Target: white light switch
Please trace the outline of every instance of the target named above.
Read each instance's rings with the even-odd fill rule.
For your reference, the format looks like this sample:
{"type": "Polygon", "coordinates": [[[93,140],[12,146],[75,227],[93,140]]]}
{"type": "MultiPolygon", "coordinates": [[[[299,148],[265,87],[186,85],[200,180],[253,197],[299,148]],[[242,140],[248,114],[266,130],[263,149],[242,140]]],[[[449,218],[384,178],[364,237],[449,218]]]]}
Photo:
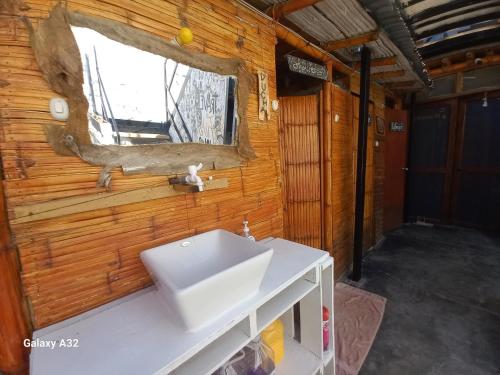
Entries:
{"type": "Polygon", "coordinates": [[[64,121],[68,119],[69,115],[69,107],[67,102],[65,99],[57,97],[53,97],[55,98],[51,98],[49,104],[50,112],[53,118],[60,121],[64,121]]]}
{"type": "Polygon", "coordinates": [[[58,100],[56,101],[55,102],[55,112],[59,114],[62,113],[63,113],[63,104],[58,100]]]}

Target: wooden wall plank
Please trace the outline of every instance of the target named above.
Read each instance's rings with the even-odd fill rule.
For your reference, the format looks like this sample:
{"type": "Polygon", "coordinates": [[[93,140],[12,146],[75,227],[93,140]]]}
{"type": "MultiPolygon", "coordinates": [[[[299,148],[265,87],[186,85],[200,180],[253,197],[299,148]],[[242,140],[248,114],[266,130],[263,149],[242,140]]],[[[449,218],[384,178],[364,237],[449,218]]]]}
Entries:
{"type": "MultiPolygon", "coordinates": [[[[178,195],[184,195],[185,193],[175,190],[174,186],[168,185],[163,181],[162,185],[139,189],[113,193],[109,192],[59,199],[41,203],[21,206],[15,206],[13,209],[13,218],[10,219],[11,224],[16,224],[36,221],[83,212],[93,211],[102,208],[113,207],[163,198],[178,195]]],[[[227,179],[218,179],[205,182],[204,190],[207,191],[229,187],[227,179]]]]}
{"type": "MultiPolygon", "coordinates": [[[[101,207],[85,212],[76,212],[31,223],[15,221],[17,206],[49,203],[56,200],[77,198],[105,192],[95,186],[100,169],[85,163],[76,157],[64,157],[56,154],[47,143],[43,127],[48,124],[66,125],[51,119],[48,109],[48,100],[54,95],[40,74],[30,47],[27,31],[18,17],[0,17],[0,76],[10,84],[0,89],[0,150],[5,179],[4,184],[12,231],[22,266],[23,289],[31,305],[33,325],[39,328],[72,316],[142,288],[151,282],[139,258],[139,251],[214,228],[224,228],[234,232],[240,231],[243,219],[248,218],[253,234],[258,238],[283,235],[283,223],[281,195],[277,116],[272,112],[270,121],[258,121],[257,87],[251,87],[247,113],[251,141],[258,158],[235,169],[201,172],[203,176],[213,175],[215,179],[228,179],[229,187],[221,190],[156,199],[110,207],[101,207]]],[[[258,68],[268,72],[271,98],[276,98],[274,49],[275,35],[273,24],[233,1],[213,0],[194,0],[187,2],[152,0],[127,1],[123,0],[71,0],[66,3],[69,9],[129,24],[170,41],[181,26],[181,16],[193,30],[195,41],[187,48],[222,57],[242,57],[246,62],[248,71],[254,74],[258,68]]],[[[117,169],[112,171],[112,192],[145,189],[161,184],[165,177],[144,175],[125,176],[117,169]]],[[[54,0],[26,0],[31,9],[26,13],[35,26],[58,1],[54,0]]]]}
{"type": "Polygon", "coordinates": [[[28,373],[28,350],[23,344],[23,340],[31,336],[24,307],[21,290],[19,283],[19,265],[14,247],[12,246],[7,220],[8,222],[3,193],[3,186],[0,184],[0,319],[0,373],[13,374],[21,374],[28,373]]]}
{"type": "MultiPolygon", "coordinates": [[[[334,116],[339,114],[339,121],[333,124],[333,181],[332,185],[333,193],[334,245],[333,252],[335,259],[335,272],[338,277],[351,269],[354,234],[355,187],[356,179],[357,140],[359,100],[355,94],[347,92],[336,86],[333,95],[333,108],[334,116]]],[[[383,187],[382,196],[380,191],[383,186],[384,169],[383,146],[383,136],[376,135],[375,128],[376,116],[384,118],[385,94],[383,89],[380,85],[373,84],[370,91],[371,102],[370,107],[372,122],[368,127],[364,225],[363,245],[365,250],[370,248],[382,237],[383,217],[383,187]],[[379,147],[375,147],[375,140],[379,141],[379,147]]],[[[359,88],[359,83],[354,75],[351,88],[355,93],[359,88]]]]}
{"type": "Polygon", "coordinates": [[[333,123],[333,149],[332,147],[334,168],[333,169],[333,231],[333,253],[335,260],[335,271],[336,275],[341,276],[350,266],[352,257],[354,225],[354,184],[355,176],[353,167],[354,163],[353,157],[354,147],[354,127],[358,125],[353,122],[352,99],[351,94],[335,86],[333,94],[333,110],[334,116],[338,115],[339,121],[333,123]]]}

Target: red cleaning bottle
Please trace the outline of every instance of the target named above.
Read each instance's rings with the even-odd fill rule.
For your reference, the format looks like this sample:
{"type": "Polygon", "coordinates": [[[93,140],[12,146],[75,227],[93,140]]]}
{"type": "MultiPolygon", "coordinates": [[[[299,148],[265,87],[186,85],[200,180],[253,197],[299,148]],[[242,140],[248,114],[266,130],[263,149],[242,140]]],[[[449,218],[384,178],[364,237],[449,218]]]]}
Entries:
{"type": "Polygon", "coordinates": [[[329,310],[324,305],[323,308],[323,350],[328,352],[329,348],[329,342],[330,338],[329,327],[329,310]]]}

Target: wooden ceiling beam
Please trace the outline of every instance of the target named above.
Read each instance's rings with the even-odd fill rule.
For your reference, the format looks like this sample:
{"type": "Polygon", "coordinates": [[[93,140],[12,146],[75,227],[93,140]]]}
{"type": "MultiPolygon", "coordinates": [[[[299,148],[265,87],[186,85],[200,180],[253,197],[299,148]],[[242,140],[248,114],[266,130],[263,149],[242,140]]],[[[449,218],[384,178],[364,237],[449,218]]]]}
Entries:
{"type": "Polygon", "coordinates": [[[411,87],[414,86],[417,81],[415,80],[411,80],[407,81],[389,82],[384,83],[383,86],[390,89],[397,88],[411,87]]]}
{"type": "MultiPolygon", "coordinates": [[[[371,67],[377,67],[384,66],[393,65],[397,64],[397,57],[395,56],[389,56],[391,57],[387,57],[375,59],[371,60],[371,64],[370,62],[371,67]]],[[[359,70],[360,68],[360,63],[358,62],[354,64],[354,69],[359,70]]]]}
{"type": "Polygon", "coordinates": [[[361,45],[378,39],[379,31],[375,30],[370,32],[353,37],[340,40],[330,41],[322,44],[322,48],[329,52],[340,49],[355,46],[361,45]]]}
{"type": "Polygon", "coordinates": [[[435,68],[430,70],[429,73],[432,78],[435,78],[462,71],[494,65],[500,64],[500,57],[499,53],[494,55],[489,55],[475,59],[469,58],[462,62],[454,63],[456,64],[444,65],[444,63],[441,67],[435,68]]]}
{"type": "Polygon", "coordinates": [[[441,65],[444,66],[450,66],[451,64],[451,59],[449,57],[445,57],[441,59],[441,65]]]}
{"type": "Polygon", "coordinates": [[[381,72],[373,73],[371,74],[371,78],[377,80],[383,80],[391,78],[400,77],[405,75],[405,70],[396,70],[394,71],[381,72]]]}
{"type": "Polygon", "coordinates": [[[331,62],[334,70],[345,74],[350,75],[353,71],[352,69],[325,51],[305,40],[295,32],[287,28],[279,23],[275,23],[276,37],[307,55],[312,57],[325,63],[331,62]]]}
{"type": "Polygon", "coordinates": [[[321,0],[289,0],[274,5],[267,9],[266,13],[274,19],[277,20],[289,14],[315,4],[321,0]]]}

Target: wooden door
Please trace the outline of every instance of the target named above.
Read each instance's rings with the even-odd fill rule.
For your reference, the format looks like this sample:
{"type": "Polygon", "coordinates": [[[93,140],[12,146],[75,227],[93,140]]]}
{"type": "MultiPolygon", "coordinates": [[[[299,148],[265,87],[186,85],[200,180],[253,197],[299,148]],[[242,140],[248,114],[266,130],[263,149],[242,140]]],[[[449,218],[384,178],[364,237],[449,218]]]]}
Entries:
{"type": "Polygon", "coordinates": [[[384,191],[384,232],[398,227],[403,223],[406,176],[408,170],[407,163],[407,152],[409,133],[407,111],[387,108],[385,111],[385,168],[384,191]]]}
{"type": "Polygon", "coordinates": [[[451,188],[455,143],[456,100],[418,105],[414,111],[410,140],[410,153],[407,197],[408,201],[408,219],[412,221],[419,220],[445,223],[449,221],[451,188]]]}
{"type": "Polygon", "coordinates": [[[321,180],[319,114],[319,103],[318,96],[306,96],[280,97],[280,145],[282,165],[282,175],[284,210],[284,228],[285,238],[300,243],[317,248],[322,248],[321,215],[322,211],[321,200],[321,180]]]}
{"type": "Polygon", "coordinates": [[[500,229],[500,92],[489,94],[485,101],[483,94],[461,100],[459,107],[457,138],[457,149],[455,154],[456,162],[454,168],[454,177],[452,207],[452,222],[456,224],[479,227],[490,229],[500,229]]]}

